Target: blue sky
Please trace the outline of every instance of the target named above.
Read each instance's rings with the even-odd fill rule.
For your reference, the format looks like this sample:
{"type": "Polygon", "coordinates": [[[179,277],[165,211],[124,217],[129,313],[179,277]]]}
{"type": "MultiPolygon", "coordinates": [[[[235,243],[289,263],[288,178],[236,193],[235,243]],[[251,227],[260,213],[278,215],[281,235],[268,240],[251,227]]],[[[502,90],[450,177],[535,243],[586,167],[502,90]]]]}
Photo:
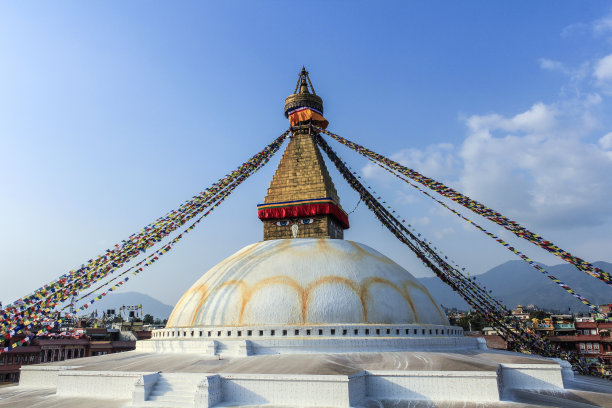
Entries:
{"type": "MultiPolygon", "coordinates": [[[[387,155],[448,184],[524,224],[569,251],[588,260],[612,261],[612,114],[612,9],[607,2],[310,2],[307,7],[297,2],[114,2],[0,3],[0,268],[0,300],[8,303],[109,248],[220,178],[289,127],[282,114],[283,100],[292,91],[301,65],[307,66],[317,92],[323,97],[330,130],[387,155]]],[[[263,231],[254,206],[262,201],[280,155],[242,186],[169,255],[130,283],[129,290],[142,291],[171,305],[206,270],[241,247],[261,239],[263,231]]],[[[478,274],[511,258],[511,254],[426,198],[375,169],[354,153],[333,143],[338,151],[401,215],[468,270],[478,274]]],[[[418,277],[429,274],[360,204],[351,216],[351,227],[345,238],[365,243],[391,257],[418,277]]],[[[511,238],[497,227],[473,217],[493,232],[502,234],[535,259],[550,265],[561,261],[511,238]]],[[[331,169],[345,209],[353,210],[359,199],[331,169]]]]}

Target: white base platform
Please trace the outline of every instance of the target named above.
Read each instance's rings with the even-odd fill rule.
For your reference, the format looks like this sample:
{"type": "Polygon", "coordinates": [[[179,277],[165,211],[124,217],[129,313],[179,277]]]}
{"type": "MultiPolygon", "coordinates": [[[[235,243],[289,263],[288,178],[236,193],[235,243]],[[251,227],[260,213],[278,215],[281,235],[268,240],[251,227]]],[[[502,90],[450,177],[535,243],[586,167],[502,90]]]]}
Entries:
{"type": "MultiPolygon", "coordinates": [[[[211,407],[263,405],[267,406],[350,407],[391,406],[421,404],[455,407],[458,402],[461,406],[496,407],[512,405],[513,396],[524,398],[531,393],[550,393],[565,401],[568,395],[567,385],[575,381],[567,363],[523,354],[487,350],[478,342],[471,342],[473,347],[462,350],[442,351],[395,351],[327,353],[323,352],[270,354],[271,344],[264,345],[265,354],[229,358],[219,354],[175,352],[149,352],[137,351],[73,360],[66,366],[64,362],[22,367],[21,384],[14,388],[29,398],[20,402],[19,398],[11,398],[11,407],[31,407],[31,395],[43,393],[54,395],[43,407],[61,406],[68,401],[85,401],[94,397],[100,406],[91,401],[91,406],[122,407],[211,407]]],[[[600,397],[612,407],[612,385],[600,397]]],[[[156,348],[160,342],[142,342],[144,348],[156,348]]],[[[330,339],[320,339],[314,343],[328,344],[330,339]]],[[[0,407],[5,389],[0,389],[0,407]]],[[[386,339],[375,339],[383,343],[386,339]]]]}

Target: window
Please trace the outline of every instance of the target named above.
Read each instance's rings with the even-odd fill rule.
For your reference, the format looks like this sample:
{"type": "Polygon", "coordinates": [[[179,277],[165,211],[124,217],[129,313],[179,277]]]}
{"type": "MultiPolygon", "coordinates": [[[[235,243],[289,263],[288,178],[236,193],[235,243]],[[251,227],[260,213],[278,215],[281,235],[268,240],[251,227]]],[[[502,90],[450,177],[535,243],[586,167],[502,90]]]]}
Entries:
{"type": "Polygon", "coordinates": [[[600,348],[600,347],[599,343],[594,343],[593,345],[593,349],[597,352],[599,352],[600,348]]]}
{"type": "Polygon", "coordinates": [[[398,329],[396,329],[396,335],[399,335],[400,334],[400,330],[398,329]]]}
{"type": "Polygon", "coordinates": [[[438,335],[438,329],[435,329],[435,334],[438,335]]]}
{"type": "Polygon", "coordinates": [[[307,328],[306,333],[308,336],[311,335],[311,331],[312,330],[308,329],[307,328]]]}
{"type": "Polygon", "coordinates": [[[35,355],[33,354],[31,354],[29,360],[30,364],[34,363],[35,361],[35,355]]]}
{"type": "Polygon", "coordinates": [[[380,329],[376,329],[376,334],[379,335],[380,335],[380,329]]]}
{"type": "Polygon", "coordinates": [[[331,335],[335,335],[335,329],[331,329],[331,335]]]}
{"type": "Polygon", "coordinates": [[[587,351],[591,351],[592,349],[592,343],[588,343],[586,344],[587,348],[587,351]]]}
{"type": "Polygon", "coordinates": [[[1,355],[0,356],[0,365],[5,365],[5,356],[1,355]]]}
{"type": "Polygon", "coordinates": [[[347,335],[347,331],[348,330],[344,329],[343,328],[342,335],[347,335]]]}
{"type": "Polygon", "coordinates": [[[386,329],[386,333],[387,335],[390,334],[390,329],[386,329]]]}
{"type": "Polygon", "coordinates": [[[584,351],[585,349],[585,343],[579,343],[579,347],[581,351],[584,351]]]}
{"type": "Polygon", "coordinates": [[[259,336],[263,336],[263,330],[259,330],[259,336]]]}
{"type": "Polygon", "coordinates": [[[294,330],[294,335],[297,335],[295,336],[299,335],[299,329],[295,329],[297,330],[294,330]]]}
{"type": "Polygon", "coordinates": [[[220,337],[222,332],[220,331],[218,331],[217,334],[218,337],[220,337]]]}
{"type": "Polygon", "coordinates": [[[319,329],[318,332],[319,335],[323,335],[323,330],[321,329],[319,329]]]}
{"type": "Polygon", "coordinates": [[[12,356],[8,356],[7,363],[8,365],[12,365],[13,363],[13,358],[12,356]]]}
{"type": "Polygon", "coordinates": [[[212,332],[210,331],[208,331],[207,334],[208,337],[211,337],[212,332]]]}
{"type": "Polygon", "coordinates": [[[231,336],[231,331],[227,331],[227,335],[228,337],[231,336]]]}
{"type": "Polygon", "coordinates": [[[365,334],[368,335],[369,335],[369,329],[365,329],[365,334]]]}
{"type": "Polygon", "coordinates": [[[238,337],[242,336],[242,331],[237,331],[237,336],[240,336],[238,337]]]}
{"type": "Polygon", "coordinates": [[[358,335],[358,329],[354,329],[354,335],[358,335]]]}
{"type": "Polygon", "coordinates": [[[271,336],[274,336],[275,334],[275,330],[271,330],[270,333],[271,336]]]}
{"type": "Polygon", "coordinates": [[[287,335],[287,330],[282,330],[282,335],[285,336],[287,335]]]}
{"type": "Polygon", "coordinates": [[[203,333],[202,331],[199,331],[199,337],[202,337],[203,333]]]}

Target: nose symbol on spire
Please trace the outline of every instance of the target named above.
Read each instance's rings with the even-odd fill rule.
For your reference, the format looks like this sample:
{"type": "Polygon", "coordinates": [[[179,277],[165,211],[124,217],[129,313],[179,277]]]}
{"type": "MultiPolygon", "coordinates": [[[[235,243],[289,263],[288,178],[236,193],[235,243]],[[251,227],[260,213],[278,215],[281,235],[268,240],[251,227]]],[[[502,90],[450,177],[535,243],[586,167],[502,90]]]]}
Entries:
{"type": "Polygon", "coordinates": [[[294,223],[291,227],[292,234],[293,238],[297,238],[297,235],[299,227],[297,223],[294,223]]]}

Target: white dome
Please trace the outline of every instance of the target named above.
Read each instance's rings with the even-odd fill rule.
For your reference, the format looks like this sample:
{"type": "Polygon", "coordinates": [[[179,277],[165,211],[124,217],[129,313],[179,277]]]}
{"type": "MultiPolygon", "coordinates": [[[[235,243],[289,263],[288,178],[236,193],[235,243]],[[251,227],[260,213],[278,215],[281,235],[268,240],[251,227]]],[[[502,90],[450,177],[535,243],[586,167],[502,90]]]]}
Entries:
{"type": "Polygon", "coordinates": [[[424,324],[448,325],[448,321],[427,290],[407,271],[385,256],[365,245],[340,239],[285,239],[264,241],[249,245],[223,261],[204,274],[180,299],[170,316],[167,327],[292,325],[319,324],[424,324]]]}

